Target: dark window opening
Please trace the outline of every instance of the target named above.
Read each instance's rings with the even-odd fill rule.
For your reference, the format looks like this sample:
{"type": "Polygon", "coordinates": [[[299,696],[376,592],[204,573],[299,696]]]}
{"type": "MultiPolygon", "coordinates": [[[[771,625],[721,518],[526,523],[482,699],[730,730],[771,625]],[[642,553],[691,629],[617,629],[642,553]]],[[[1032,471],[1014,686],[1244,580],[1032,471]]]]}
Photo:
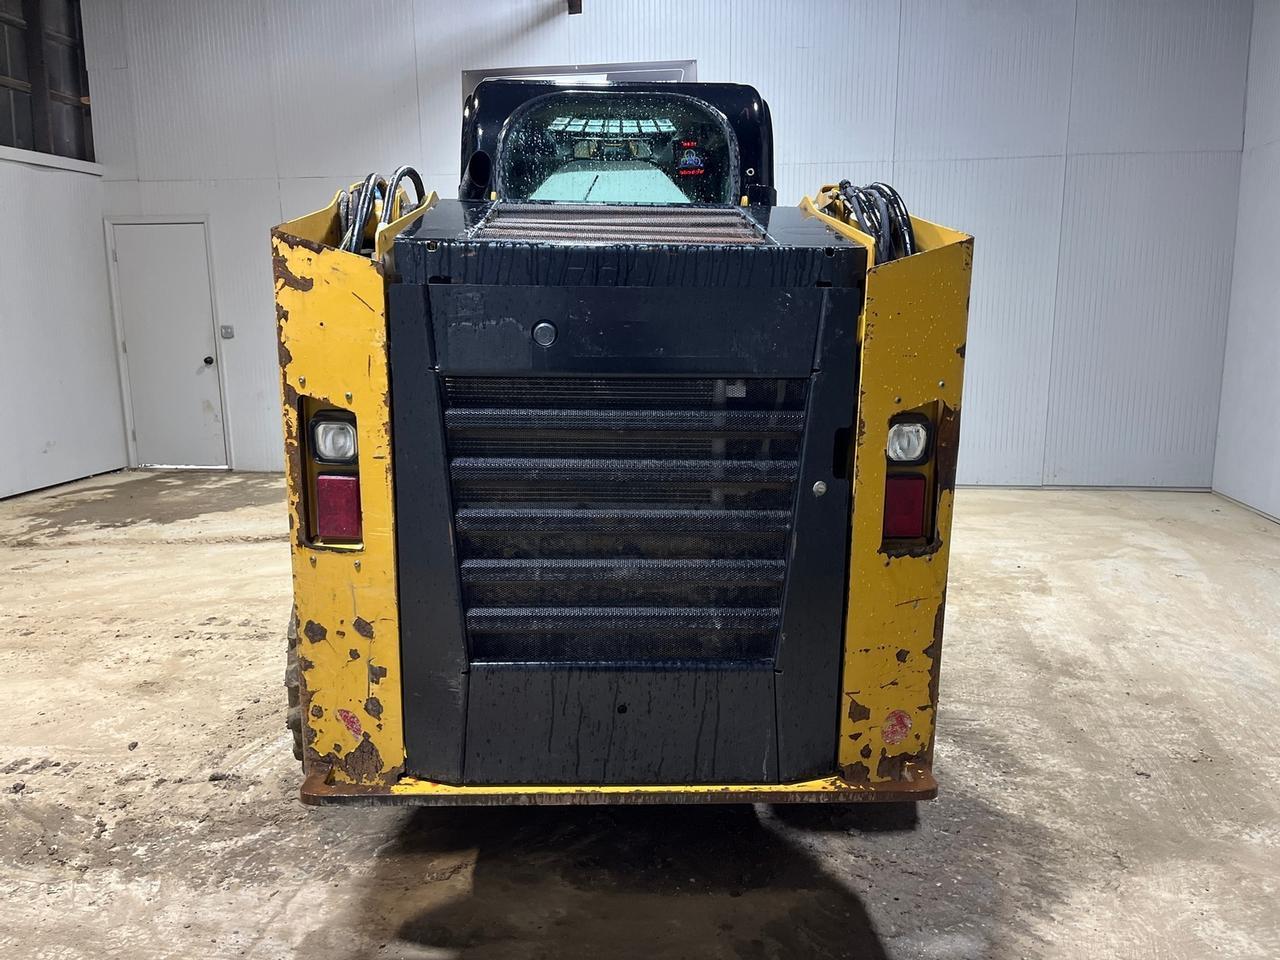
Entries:
{"type": "Polygon", "coordinates": [[[498,164],[502,198],[587,203],[724,204],[737,202],[739,157],[736,140],[724,117],[708,104],[686,95],[644,93],[616,90],[551,94],[534,101],[513,117],[500,142],[498,164]]]}
{"type": "Polygon", "coordinates": [[[90,101],[79,0],[0,0],[0,145],[89,161],[94,159],[90,114],[90,101]]]}

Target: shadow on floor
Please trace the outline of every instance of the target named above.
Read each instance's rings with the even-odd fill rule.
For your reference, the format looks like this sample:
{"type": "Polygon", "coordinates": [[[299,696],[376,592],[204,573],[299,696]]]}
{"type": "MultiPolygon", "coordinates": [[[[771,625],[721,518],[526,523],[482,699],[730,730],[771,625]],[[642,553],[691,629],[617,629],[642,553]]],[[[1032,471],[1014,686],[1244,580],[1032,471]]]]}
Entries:
{"type": "Polygon", "coordinates": [[[699,807],[535,808],[443,809],[416,811],[379,858],[396,877],[385,876],[372,883],[364,917],[385,917],[391,927],[384,932],[405,944],[445,951],[449,957],[580,960],[599,958],[850,958],[884,960],[888,957],[859,899],[827,877],[811,856],[764,823],[753,807],[711,805],[699,807]],[[451,851],[477,849],[469,895],[405,912],[407,865],[434,862],[451,851]]]}

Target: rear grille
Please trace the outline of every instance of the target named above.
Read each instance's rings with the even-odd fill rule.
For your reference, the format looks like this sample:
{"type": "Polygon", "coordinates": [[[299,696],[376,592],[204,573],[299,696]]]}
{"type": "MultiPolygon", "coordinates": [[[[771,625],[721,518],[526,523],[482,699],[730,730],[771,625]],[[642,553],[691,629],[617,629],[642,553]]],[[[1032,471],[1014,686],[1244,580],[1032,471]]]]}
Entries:
{"type": "Polygon", "coordinates": [[[804,416],[806,381],[773,379],[555,378],[443,378],[454,519],[470,653],[472,661],[582,661],[759,660],[774,656],[804,416]]]}
{"type": "Polygon", "coordinates": [[[533,204],[503,202],[496,204],[476,232],[476,236],[489,240],[517,240],[534,242],[563,241],[576,243],[675,243],[762,244],[768,242],[765,234],[748,216],[735,208],[638,206],[559,203],[533,204]]]}

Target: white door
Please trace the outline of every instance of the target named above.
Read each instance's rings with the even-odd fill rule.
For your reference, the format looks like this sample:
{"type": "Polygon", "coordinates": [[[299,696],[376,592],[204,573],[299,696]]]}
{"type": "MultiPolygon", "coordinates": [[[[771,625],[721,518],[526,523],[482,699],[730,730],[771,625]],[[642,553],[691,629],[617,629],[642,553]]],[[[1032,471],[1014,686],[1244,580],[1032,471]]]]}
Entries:
{"type": "Polygon", "coordinates": [[[113,224],[115,273],[138,464],[223,466],[227,463],[221,395],[204,225],[199,223],[113,224]]]}

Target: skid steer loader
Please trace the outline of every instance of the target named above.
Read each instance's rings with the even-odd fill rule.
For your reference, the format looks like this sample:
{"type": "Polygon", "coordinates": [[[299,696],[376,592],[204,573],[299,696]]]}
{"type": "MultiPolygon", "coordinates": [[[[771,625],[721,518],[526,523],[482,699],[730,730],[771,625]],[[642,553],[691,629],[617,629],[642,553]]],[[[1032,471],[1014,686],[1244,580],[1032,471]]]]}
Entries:
{"type": "Polygon", "coordinates": [[[506,80],[481,83],[464,105],[458,199],[439,199],[409,167],[353,185],[324,209],[276,227],[273,243],[295,602],[288,677],[304,802],[417,804],[910,801],[935,795],[932,762],[972,252],[971,237],[913,216],[891,186],[827,184],[796,206],[777,206],[770,107],[749,85],[644,82],[584,87],[506,80]]]}

